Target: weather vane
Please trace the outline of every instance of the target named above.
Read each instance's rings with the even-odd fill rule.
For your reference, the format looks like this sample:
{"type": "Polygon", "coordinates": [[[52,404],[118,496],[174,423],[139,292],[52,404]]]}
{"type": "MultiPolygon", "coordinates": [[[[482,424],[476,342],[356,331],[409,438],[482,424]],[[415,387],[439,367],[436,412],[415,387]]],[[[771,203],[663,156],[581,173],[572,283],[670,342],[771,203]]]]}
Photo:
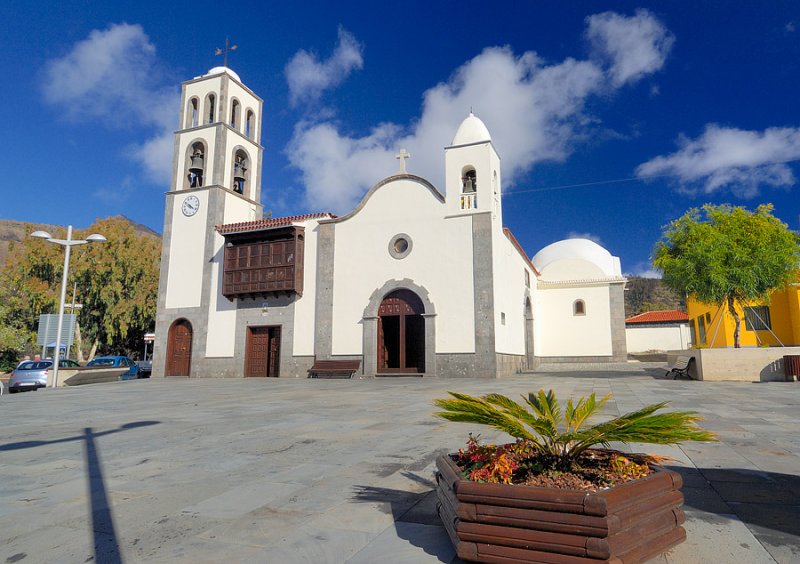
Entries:
{"type": "Polygon", "coordinates": [[[238,45],[230,45],[229,39],[226,35],[225,41],[225,45],[224,49],[222,48],[217,48],[215,51],[215,55],[223,55],[224,59],[223,66],[227,68],[228,53],[237,49],[238,45]]]}

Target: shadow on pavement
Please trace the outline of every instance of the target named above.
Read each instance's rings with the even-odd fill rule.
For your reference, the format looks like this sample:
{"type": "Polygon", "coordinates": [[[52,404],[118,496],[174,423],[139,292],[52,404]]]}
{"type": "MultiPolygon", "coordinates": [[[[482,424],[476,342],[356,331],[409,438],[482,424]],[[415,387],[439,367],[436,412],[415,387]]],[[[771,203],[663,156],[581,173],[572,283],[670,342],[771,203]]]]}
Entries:
{"type": "Polygon", "coordinates": [[[103,475],[102,463],[99,456],[95,439],[103,436],[137,428],[160,424],[158,421],[140,421],[125,424],[115,429],[96,433],[90,428],[85,428],[83,434],[46,441],[24,441],[0,445],[0,451],[8,451],[42,446],[80,440],[84,442],[84,448],[86,463],[88,497],[90,504],[91,526],[94,545],[94,562],[105,564],[121,564],[122,560],[107,491],[103,475]]]}
{"type": "Polygon", "coordinates": [[[430,488],[428,491],[418,493],[394,489],[369,486],[354,486],[353,501],[366,503],[375,502],[388,504],[395,522],[396,533],[398,537],[423,550],[443,562],[452,562],[457,563],[461,561],[453,556],[454,552],[448,536],[439,518],[436,507],[437,501],[434,482],[410,472],[403,472],[402,475],[408,479],[430,488]],[[426,525],[426,534],[419,534],[420,528],[413,525],[426,525]],[[429,527],[441,529],[432,538],[429,527]]]}
{"type": "Polygon", "coordinates": [[[683,491],[686,509],[697,509],[691,517],[710,520],[702,514],[734,515],[747,525],[756,538],[766,546],[783,546],[791,549],[796,555],[800,556],[800,476],[736,468],[691,468],[673,466],[669,468],[681,474],[684,481],[683,491]]]}
{"type": "Polygon", "coordinates": [[[90,427],[84,429],[86,465],[88,480],[87,484],[94,544],[95,561],[99,563],[114,564],[121,564],[122,561],[110,506],[103,476],[102,465],[98,455],[94,438],[100,434],[95,435],[90,427]]]}
{"type": "MultiPolygon", "coordinates": [[[[63,437],[63,438],[44,441],[22,441],[14,443],[0,444],[0,451],[7,451],[30,448],[73,441],[80,441],[85,439],[85,434],[63,437]]],[[[118,428],[93,434],[94,437],[99,437],[128,430],[146,426],[157,425],[161,421],[139,421],[122,425],[118,428]]]]}

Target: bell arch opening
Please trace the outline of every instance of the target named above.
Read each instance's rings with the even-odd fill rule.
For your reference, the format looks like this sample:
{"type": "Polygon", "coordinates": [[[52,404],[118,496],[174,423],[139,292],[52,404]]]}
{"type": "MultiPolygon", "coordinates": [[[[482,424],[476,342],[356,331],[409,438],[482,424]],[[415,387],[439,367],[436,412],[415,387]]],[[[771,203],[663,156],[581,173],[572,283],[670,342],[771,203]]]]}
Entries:
{"type": "Polygon", "coordinates": [[[205,162],[206,150],[205,143],[201,141],[197,141],[190,144],[187,150],[185,159],[186,165],[185,175],[184,188],[196,188],[204,186],[205,176],[205,162]]]}

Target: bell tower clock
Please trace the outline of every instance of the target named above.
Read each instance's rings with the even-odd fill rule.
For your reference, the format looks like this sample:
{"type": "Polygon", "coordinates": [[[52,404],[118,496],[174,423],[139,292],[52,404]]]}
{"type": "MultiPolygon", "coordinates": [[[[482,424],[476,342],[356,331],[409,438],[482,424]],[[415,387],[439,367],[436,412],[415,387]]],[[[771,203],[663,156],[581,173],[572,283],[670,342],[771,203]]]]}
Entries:
{"type": "Polygon", "coordinates": [[[224,238],[215,231],[216,225],[261,219],[263,206],[260,202],[262,148],[260,144],[262,100],[242,83],[238,75],[226,66],[213,68],[205,74],[183,83],[179,129],[175,133],[171,187],[166,197],[154,356],[153,376],[174,375],[188,376],[201,374],[169,374],[174,365],[187,372],[201,370],[202,363],[165,363],[171,331],[177,326],[190,335],[191,360],[205,357],[204,327],[207,327],[209,311],[217,309],[219,264],[214,258],[222,255],[224,238]]]}

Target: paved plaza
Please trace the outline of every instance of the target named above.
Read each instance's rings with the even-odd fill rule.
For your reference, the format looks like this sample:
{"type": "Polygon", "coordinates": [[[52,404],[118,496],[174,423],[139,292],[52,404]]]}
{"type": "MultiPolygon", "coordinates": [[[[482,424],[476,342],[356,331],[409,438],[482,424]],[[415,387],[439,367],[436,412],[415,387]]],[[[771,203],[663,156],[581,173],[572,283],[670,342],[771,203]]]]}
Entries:
{"type": "Polygon", "coordinates": [[[225,380],[152,379],[0,396],[0,563],[222,562],[397,563],[457,562],[449,540],[436,515],[433,477],[435,456],[462,447],[469,431],[479,431],[485,439],[504,440],[498,433],[434,418],[432,400],[451,390],[474,394],[500,392],[512,396],[541,388],[553,388],[562,400],[594,392],[615,395],[603,413],[610,416],[668,399],[672,408],[698,410],[705,418],[704,426],[720,435],[719,443],[633,449],[672,456],[671,466],[684,476],[688,541],[652,562],[687,563],[787,563],[800,561],[800,383],[719,383],[664,379],[660,364],[633,363],[576,371],[552,369],[501,380],[392,378],[361,380],[251,379],[225,380]]]}

